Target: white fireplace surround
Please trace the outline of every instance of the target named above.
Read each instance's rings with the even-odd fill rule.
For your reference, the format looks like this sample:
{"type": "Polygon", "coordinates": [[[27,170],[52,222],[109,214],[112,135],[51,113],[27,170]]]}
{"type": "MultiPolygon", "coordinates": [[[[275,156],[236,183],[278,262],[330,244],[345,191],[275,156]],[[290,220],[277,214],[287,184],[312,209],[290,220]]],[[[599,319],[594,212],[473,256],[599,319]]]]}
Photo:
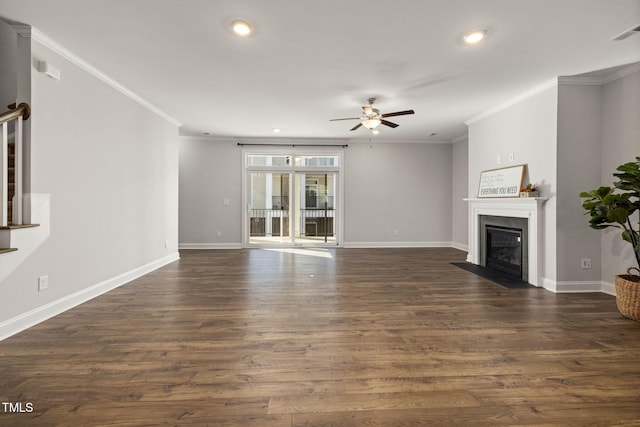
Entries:
{"type": "Polygon", "coordinates": [[[469,244],[467,261],[477,265],[481,265],[480,254],[480,215],[524,218],[528,218],[528,283],[540,287],[542,286],[541,262],[542,258],[544,225],[542,211],[542,206],[547,198],[536,197],[536,198],[475,198],[463,199],[469,203],[469,236],[468,240],[469,244]]]}

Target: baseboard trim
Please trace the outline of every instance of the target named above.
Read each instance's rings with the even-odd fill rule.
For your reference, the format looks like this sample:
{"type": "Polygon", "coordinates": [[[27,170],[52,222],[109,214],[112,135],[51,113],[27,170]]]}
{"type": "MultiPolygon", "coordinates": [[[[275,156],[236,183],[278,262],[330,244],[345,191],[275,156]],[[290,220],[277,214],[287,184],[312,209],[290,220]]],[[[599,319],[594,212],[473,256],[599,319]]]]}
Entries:
{"type": "Polygon", "coordinates": [[[468,252],[468,246],[469,245],[456,242],[451,242],[450,245],[452,248],[460,250],[466,252],[468,252]]]}
{"type": "Polygon", "coordinates": [[[602,281],[604,282],[601,282],[602,286],[601,288],[601,292],[614,296],[616,296],[615,285],[612,283],[606,282],[602,281]]]}
{"type": "Polygon", "coordinates": [[[119,275],[44,305],[0,323],[0,341],[38,324],[70,309],[99,296],[109,291],[119,287],[137,278],[153,271],[179,259],[179,253],[177,252],[119,275]]]}
{"type": "Polygon", "coordinates": [[[345,242],[343,247],[348,248],[420,248],[453,247],[451,242],[345,242]]]}
{"type": "Polygon", "coordinates": [[[243,244],[237,243],[179,243],[179,249],[241,249],[243,244]]]}
{"type": "MultiPolygon", "coordinates": [[[[341,247],[348,248],[427,248],[431,247],[435,248],[442,247],[448,247],[457,249],[463,251],[468,251],[468,246],[464,244],[453,242],[345,242],[341,247]]],[[[242,249],[243,247],[241,243],[179,243],[179,249],[242,249]]]]}
{"type": "Polygon", "coordinates": [[[588,293],[593,292],[604,293],[615,296],[615,288],[613,284],[601,281],[557,281],[546,278],[543,278],[543,287],[546,289],[555,293],[588,293]]]}

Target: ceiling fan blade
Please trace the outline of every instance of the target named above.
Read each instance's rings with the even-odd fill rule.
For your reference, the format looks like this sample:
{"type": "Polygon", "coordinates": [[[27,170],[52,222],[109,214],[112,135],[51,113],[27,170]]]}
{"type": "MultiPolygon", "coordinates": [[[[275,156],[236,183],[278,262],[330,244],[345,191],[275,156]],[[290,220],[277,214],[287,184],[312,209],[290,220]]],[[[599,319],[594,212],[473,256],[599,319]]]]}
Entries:
{"type": "Polygon", "coordinates": [[[352,131],[356,130],[362,126],[362,123],[360,123],[358,124],[351,129],[349,130],[352,131]]]}
{"type": "Polygon", "coordinates": [[[383,118],[397,116],[414,114],[416,113],[412,110],[404,110],[406,111],[402,111],[390,113],[386,113],[381,115],[383,118]]]}
{"type": "Polygon", "coordinates": [[[398,124],[391,122],[388,121],[383,119],[382,121],[381,119],[381,124],[388,126],[392,128],[395,128],[399,126],[398,124]]]}
{"type": "Polygon", "coordinates": [[[356,118],[343,118],[331,119],[328,121],[334,121],[351,120],[359,120],[360,118],[358,117],[356,118]]]}

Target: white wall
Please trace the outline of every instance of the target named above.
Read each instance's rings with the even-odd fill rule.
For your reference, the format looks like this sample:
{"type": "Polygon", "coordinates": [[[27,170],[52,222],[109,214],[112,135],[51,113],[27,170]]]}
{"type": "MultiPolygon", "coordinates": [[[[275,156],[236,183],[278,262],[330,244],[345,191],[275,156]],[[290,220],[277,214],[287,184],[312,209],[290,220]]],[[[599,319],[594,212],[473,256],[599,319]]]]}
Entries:
{"type": "Polygon", "coordinates": [[[0,283],[0,334],[36,322],[123,282],[128,277],[155,267],[177,257],[178,227],[178,168],[177,125],[158,115],[38,42],[32,40],[31,93],[31,192],[51,195],[50,237],[0,283]],[[55,81],[38,72],[34,67],[38,60],[49,61],[61,70],[61,81],[55,81]],[[49,289],[37,292],[37,276],[49,275],[49,289]]]}
{"type": "Polygon", "coordinates": [[[478,181],[481,171],[520,164],[528,164],[525,183],[530,182],[540,186],[541,196],[549,198],[544,206],[544,257],[542,261],[542,279],[556,281],[556,206],[557,178],[556,174],[557,110],[557,85],[550,84],[533,91],[520,99],[495,109],[488,114],[469,120],[469,194],[473,197],[477,197],[478,181]],[[502,158],[502,164],[497,163],[497,156],[502,158]],[[514,161],[508,160],[512,153],[514,161]]]}
{"type": "Polygon", "coordinates": [[[452,144],[452,165],[451,170],[452,194],[451,215],[452,225],[451,237],[454,247],[467,251],[468,247],[468,222],[469,208],[467,203],[463,199],[469,197],[468,184],[468,139],[465,135],[463,139],[456,141],[452,144]]]}
{"type": "MultiPolygon", "coordinates": [[[[614,180],[613,174],[617,166],[634,160],[636,156],[640,156],[640,68],[636,65],[633,74],[612,81],[602,86],[602,126],[601,163],[601,185],[611,185],[614,180]]],[[[619,231],[611,229],[600,233],[602,238],[602,281],[613,284],[615,275],[624,273],[628,267],[637,265],[630,245],[620,239],[619,231]]]]}

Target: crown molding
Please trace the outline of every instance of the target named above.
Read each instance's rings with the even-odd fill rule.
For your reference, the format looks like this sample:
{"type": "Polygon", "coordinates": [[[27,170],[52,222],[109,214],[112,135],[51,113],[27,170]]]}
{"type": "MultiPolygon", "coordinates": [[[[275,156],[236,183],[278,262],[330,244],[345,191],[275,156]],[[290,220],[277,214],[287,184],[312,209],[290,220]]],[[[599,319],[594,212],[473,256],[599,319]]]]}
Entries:
{"type": "Polygon", "coordinates": [[[335,145],[344,145],[349,143],[351,139],[345,138],[325,138],[303,137],[230,137],[235,143],[248,145],[255,144],[276,145],[280,144],[285,145],[294,145],[298,146],[311,145],[317,146],[326,145],[330,146],[335,145]]]}
{"type": "Polygon", "coordinates": [[[602,84],[607,84],[616,80],[629,76],[638,72],[640,72],[640,62],[635,63],[620,69],[608,75],[603,78],[602,84]]]}
{"type": "Polygon", "coordinates": [[[87,62],[34,27],[23,25],[14,25],[13,27],[20,37],[28,37],[54,52],[95,77],[152,112],[178,127],[182,126],[181,122],[147,101],[137,94],[99,70],[94,66],[87,62]]]}
{"type": "Polygon", "coordinates": [[[464,122],[468,126],[525,100],[537,94],[550,88],[562,85],[600,86],[631,75],[640,71],[640,61],[620,69],[603,77],[558,77],[550,80],[492,108],[478,115],[471,118],[464,122]]]}
{"type": "Polygon", "coordinates": [[[451,140],[452,143],[458,143],[464,141],[468,141],[468,132],[467,132],[451,140]]]}
{"type": "Polygon", "coordinates": [[[577,76],[573,77],[569,76],[565,77],[558,77],[558,85],[576,85],[597,86],[601,86],[631,75],[640,71],[640,62],[638,62],[624,67],[604,76],[597,77],[577,76]]]}
{"type": "Polygon", "coordinates": [[[178,137],[179,141],[187,141],[191,140],[204,141],[208,141],[224,143],[230,143],[237,144],[238,141],[236,137],[231,136],[213,135],[179,135],[178,137]]]}
{"type": "Polygon", "coordinates": [[[558,85],[588,86],[601,86],[603,83],[603,77],[579,77],[563,76],[558,78],[558,85]]]}
{"type": "Polygon", "coordinates": [[[418,144],[433,145],[442,144],[449,145],[453,142],[450,140],[428,140],[406,139],[395,139],[391,137],[380,138],[376,135],[375,138],[366,139],[362,138],[355,138],[350,140],[350,143],[359,144],[418,144]]]}
{"type": "Polygon", "coordinates": [[[32,31],[32,27],[27,25],[21,24],[13,24],[12,27],[20,37],[28,38],[31,37],[32,31]]]}
{"type": "Polygon", "coordinates": [[[495,114],[521,102],[551,88],[558,87],[558,78],[554,78],[523,93],[491,108],[480,114],[471,118],[464,122],[468,126],[495,114]]]}
{"type": "Polygon", "coordinates": [[[179,135],[179,140],[186,141],[206,141],[226,143],[232,143],[235,145],[269,145],[278,146],[276,145],[303,147],[308,146],[320,147],[324,145],[328,147],[334,147],[337,145],[347,145],[352,140],[345,138],[330,138],[278,137],[243,137],[219,135],[179,135]]]}

